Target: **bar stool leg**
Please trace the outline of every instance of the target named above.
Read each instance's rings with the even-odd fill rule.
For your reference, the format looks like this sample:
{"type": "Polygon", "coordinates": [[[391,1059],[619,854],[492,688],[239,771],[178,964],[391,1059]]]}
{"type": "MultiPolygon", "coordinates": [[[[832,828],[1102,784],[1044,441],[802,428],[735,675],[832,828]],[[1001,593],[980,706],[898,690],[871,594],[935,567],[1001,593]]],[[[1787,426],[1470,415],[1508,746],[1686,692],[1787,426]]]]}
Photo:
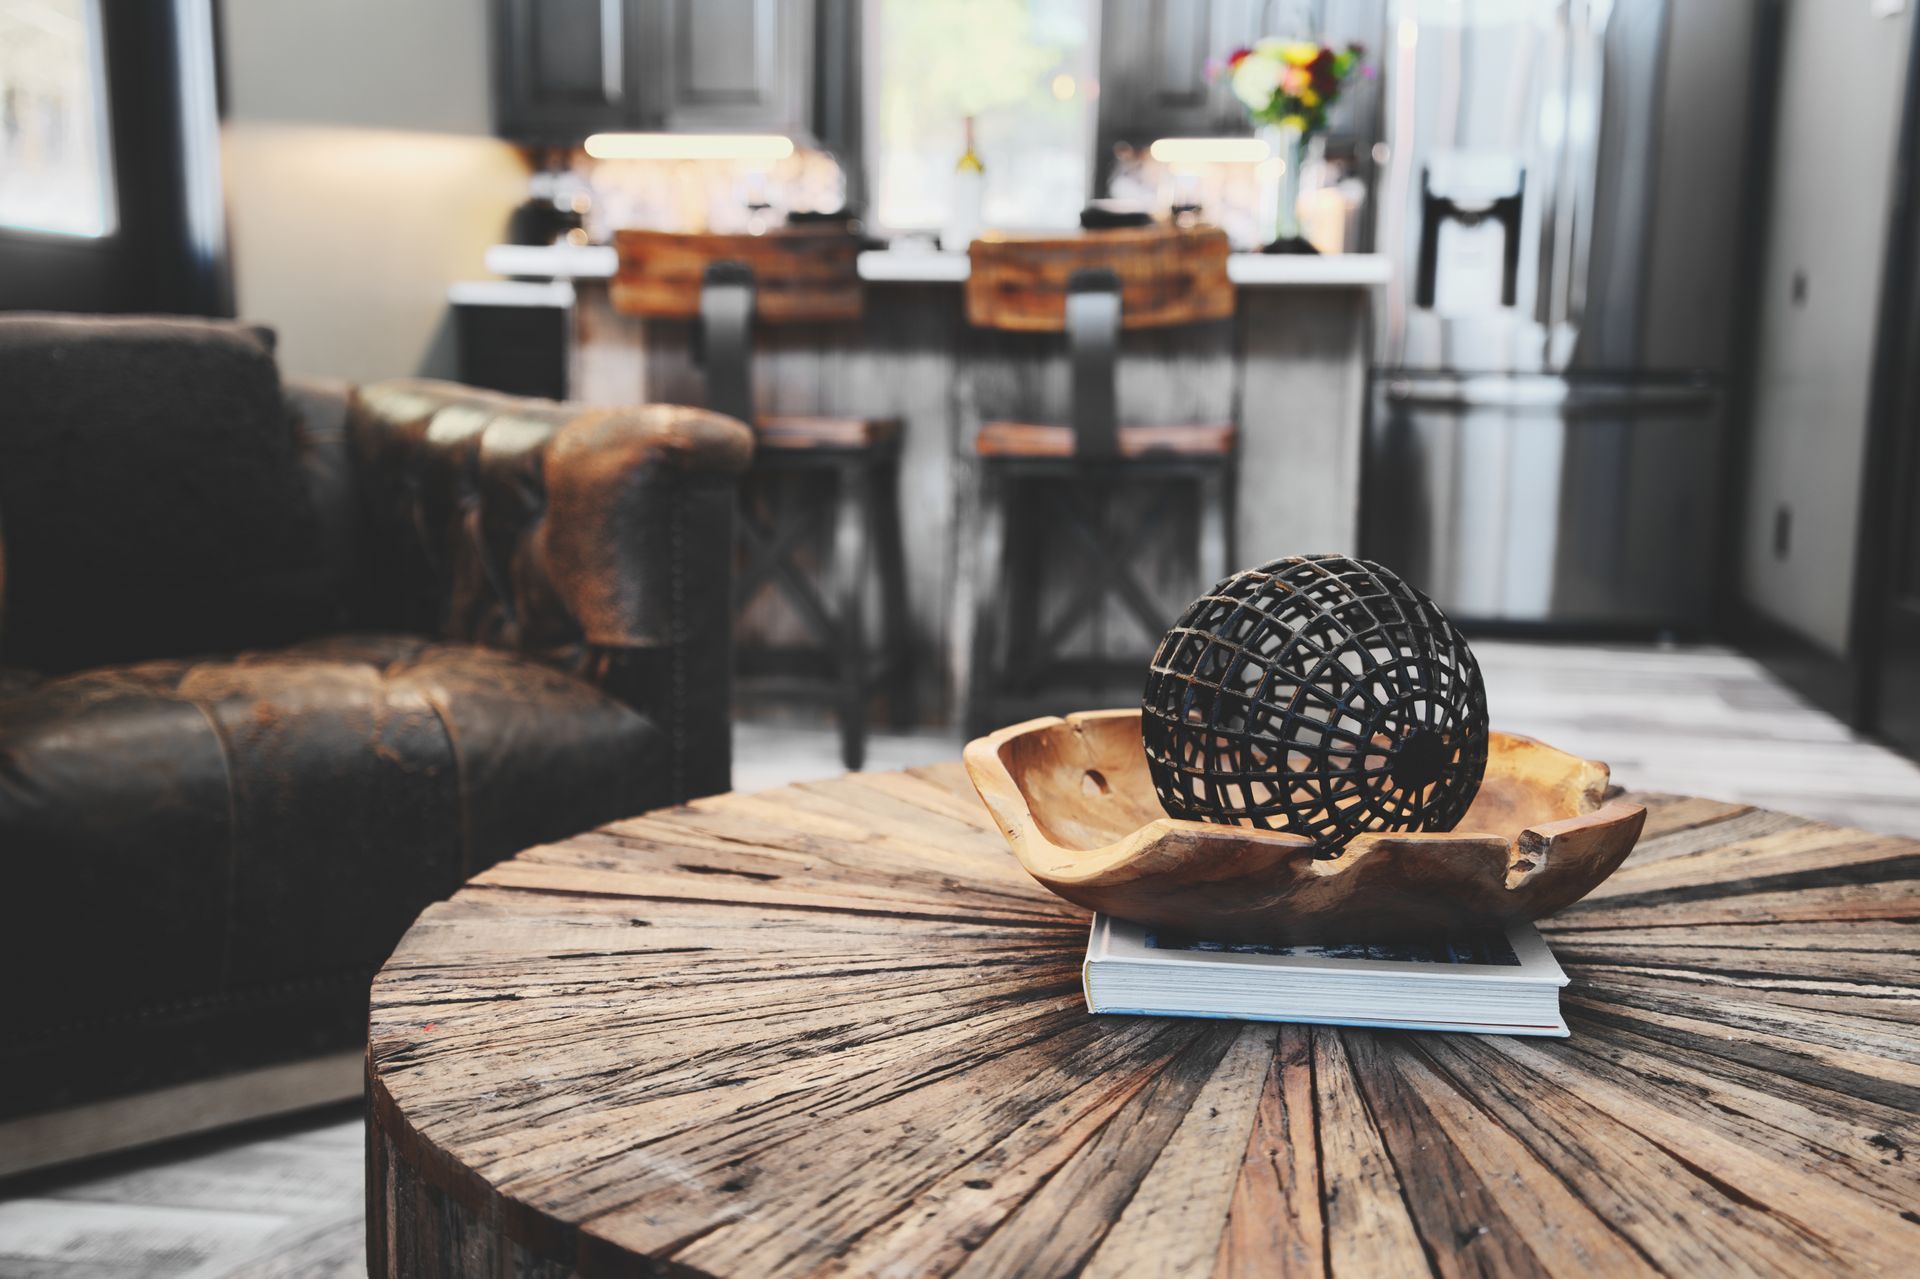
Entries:
{"type": "Polygon", "coordinates": [[[858,460],[850,460],[837,467],[839,487],[834,545],[834,561],[839,594],[836,621],[840,687],[839,708],[843,763],[848,770],[860,770],[865,758],[868,687],[868,660],[864,608],[868,568],[866,563],[873,509],[872,468],[858,460]]]}
{"type": "Polygon", "coordinates": [[[1238,569],[1235,546],[1236,532],[1235,476],[1231,468],[1221,467],[1201,478],[1198,495],[1200,509],[1196,511],[1200,542],[1199,569],[1204,580],[1201,589],[1209,588],[1238,569]]]}
{"type": "MultiPolygon", "coordinates": [[[[1112,514],[1117,476],[1110,468],[1101,468],[1084,483],[1087,517],[1096,545],[1104,548],[1113,546],[1112,514]]],[[[1089,635],[1091,655],[1086,683],[1089,695],[1099,687],[1099,672],[1105,668],[1112,590],[1103,588],[1096,597],[1089,635]]],[[[1100,573],[1111,565],[1115,579],[1128,571],[1126,566],[1109,561],[1109,565],[1089,564],[1089,572],[1100,573]]]]}
{"type": "Polygon", "coordinates": [[[1238,470],[1237,461],[1228,463],[1223,478],[1223,498],[1220,506],[1225,550],[1225,559],[1220,576],[1224,578],[1243,567],[1240,557],[1238,514],[1238,470]]]}
{"type": "Polygon", "coordinates": [[[1006,557],[1007,602],[1005,615],[1006,655],[1003,684],[1019,696],[1029,696],[1035,691],[1048,656],[1039,645],[1042,620],[1040,611],[1047,556],[1051,545],[1048,505],[1044,498],[1044,482],[1028,479],[1021,483],[1010,479],[1002,482],[1011,490],[1005,514],[1007,544],[1020,549],[1019,554],[1006,557]]]}
{"type": "Polygon", "coordinates": [[[891,726],[897,730],[907,730],[917,722],[916,686],[899,495],[899,468],[897,455],[875,465],[875,501],[872,524],[872,537],[878,564],[884,646],[887,669],[887,696],[891,726]]]}
{"type": "Polygon", "coordinates": [[[960,569],[957,575],[954,621],[955,691],[962,727],[969,737],[987,732],[992,704],[997,613],[1001,606],[1005,551],[1005,498],[1002,480],[991,465],[973,468],[969,518],[965,522],[960,569]]]}

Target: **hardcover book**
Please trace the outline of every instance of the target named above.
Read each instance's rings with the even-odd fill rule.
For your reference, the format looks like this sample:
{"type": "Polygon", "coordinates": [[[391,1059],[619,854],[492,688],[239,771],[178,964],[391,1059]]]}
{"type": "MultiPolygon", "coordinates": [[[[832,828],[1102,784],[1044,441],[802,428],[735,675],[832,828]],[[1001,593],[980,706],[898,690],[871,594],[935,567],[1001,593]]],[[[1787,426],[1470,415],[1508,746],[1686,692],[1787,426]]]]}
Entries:
{"type": "Polygon", "coordinates": [[[1090,1012],[1285,1021],[1423,1030],[1566,1037],[1569,1032],[1559,1006],[1559,991],[1569,981],[1532,924],[1381,944],[1266,945],[1217,942],[1153,929],[1096,913],[1082,974],[1090,1012]]]}

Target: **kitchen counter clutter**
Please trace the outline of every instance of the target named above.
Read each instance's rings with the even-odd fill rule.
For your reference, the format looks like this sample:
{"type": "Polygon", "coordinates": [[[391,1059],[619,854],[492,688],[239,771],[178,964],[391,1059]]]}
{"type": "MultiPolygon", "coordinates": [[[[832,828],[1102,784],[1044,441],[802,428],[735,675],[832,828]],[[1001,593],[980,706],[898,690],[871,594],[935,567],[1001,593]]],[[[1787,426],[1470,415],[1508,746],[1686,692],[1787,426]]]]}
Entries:
{"type": "MultiPolygon", "coordinates": [[[[756,412],[900,422],[900,486],[914,670],[920,671],[919,706],[936,715],[950,706],[968,641],[961,608],[974,556],[961,533],[974,486],[973,442],[983,420],[1068,423],[1070,382],[1064,343],[1059,333],[996,333],[969,325],[963,302],[968,256],[904,246],[859,253],[856,271],[867,287],[857,320],[756,327],[752,363],[756,412]]],[[[1362,456],[1375,306],[1391,280],[1388,261],[1377,255],[1231,255],[1226,260],[1235,306],[1231,317],[1178,329],[1129,329],[1123,335],[1116,369],[1122,425],[1217,421],[1237,425],[1235,557],[1251,564],[1294,553],[1358,551],[1362,456]],[[1286,501],[1269,497],[1283,481],[1286,501]]],[[[509,389],[599,403],[703,403],[705,380],[688,321],[621,314],[612,299],[618,253],[609,246],[502,247],[488,251],[488,269],[513,278],[456,292],[464,380],[484,386],[526,369],[509,389]]],[[[1184,513],[1152,515],[1144,503],[1115,517],[1138,521],[1142,580],[1174,610],[1191,595],[1192,551],[1172,531],[1190,522],[1184,513]]],[[[1126,617],[1101,615],[1087,625],[1109,655],[1148,643],[1126,617]]],[[[754,606],[740,617],[742,635],[771,642],[789,639],[780,610],[754,606]]]]}
{"type": "MultiPolygon", "coordinates": [[[[1239,287],[1362,287],[1384,286],[1390,278],[1389,260],[1383,255],[1369,254],[1310,255],[1235,253],[1228,258],[1228,278],[1239,287]]],[[[486,268],[502,276],[556,279],[610,279],[617,267],[617,253],[611,246],[593,245],[522,246],[500,245],[487,250],[486,268]]],[[[858,261],[859,276],[869,283],[963,283],[969,276],[968,257],[963,253],[901,247],[861,252],[858,261]]]]}

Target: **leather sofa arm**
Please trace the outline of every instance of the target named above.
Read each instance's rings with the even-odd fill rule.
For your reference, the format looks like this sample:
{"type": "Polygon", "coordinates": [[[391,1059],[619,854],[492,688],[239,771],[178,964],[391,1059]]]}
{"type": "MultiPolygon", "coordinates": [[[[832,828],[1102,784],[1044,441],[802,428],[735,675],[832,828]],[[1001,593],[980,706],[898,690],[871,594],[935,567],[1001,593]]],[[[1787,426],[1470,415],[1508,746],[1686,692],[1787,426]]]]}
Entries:
{"type": "Polygon", "coordinates": [[[347,622],[346,608],[354,593],[357,518],[353,493],[353,477],[348,445],[348,421],[354,398],[353,384],[339,380],[287,375],[282,377],[283,397],[294,428],[297,453],[315,514],[319,554],[325,570],[329,592],[338,603],[340,625],[347,622]]]}
{"type": "Polygon", "coordinates": [[[679,799],[726,789],[730,785],[731,573],[736,478],[751,461],[752,435],[742,423],[703,410],[665,405],[599,408],[514,397],[436,381],[409,379],[363,385],[354,395],[347,426],[358,512],[359,581],[369,599],[365,612],[388,624],[529,653],[574,670],[650,716],[669,737],[673,794],[679,799]]]}

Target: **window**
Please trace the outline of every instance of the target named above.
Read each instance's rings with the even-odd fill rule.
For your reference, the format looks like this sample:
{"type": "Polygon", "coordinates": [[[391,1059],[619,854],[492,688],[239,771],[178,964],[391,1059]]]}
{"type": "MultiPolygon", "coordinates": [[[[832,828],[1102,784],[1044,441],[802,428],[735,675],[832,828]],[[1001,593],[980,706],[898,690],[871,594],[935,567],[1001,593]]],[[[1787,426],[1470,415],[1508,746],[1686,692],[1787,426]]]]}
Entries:
{"type": "Polygon", "coordinates": [[[116,222],[108,146],[103,46],[97,0],[0,0],[0,226],[92,237],[110,234],[116,222]]]}
{"type": "Polygon", "coordinates": [[[1096,0],[866,0],[864,41],[867,159],[872,221],[884,229],[936,229],[946,220],[952,176],[963,151],[964,118],[975,118],[975,149],[987,172],[982,217],[990,227],[1042,229],[1075,226],[1089,191],[1095,99],[1096,0]]]}

